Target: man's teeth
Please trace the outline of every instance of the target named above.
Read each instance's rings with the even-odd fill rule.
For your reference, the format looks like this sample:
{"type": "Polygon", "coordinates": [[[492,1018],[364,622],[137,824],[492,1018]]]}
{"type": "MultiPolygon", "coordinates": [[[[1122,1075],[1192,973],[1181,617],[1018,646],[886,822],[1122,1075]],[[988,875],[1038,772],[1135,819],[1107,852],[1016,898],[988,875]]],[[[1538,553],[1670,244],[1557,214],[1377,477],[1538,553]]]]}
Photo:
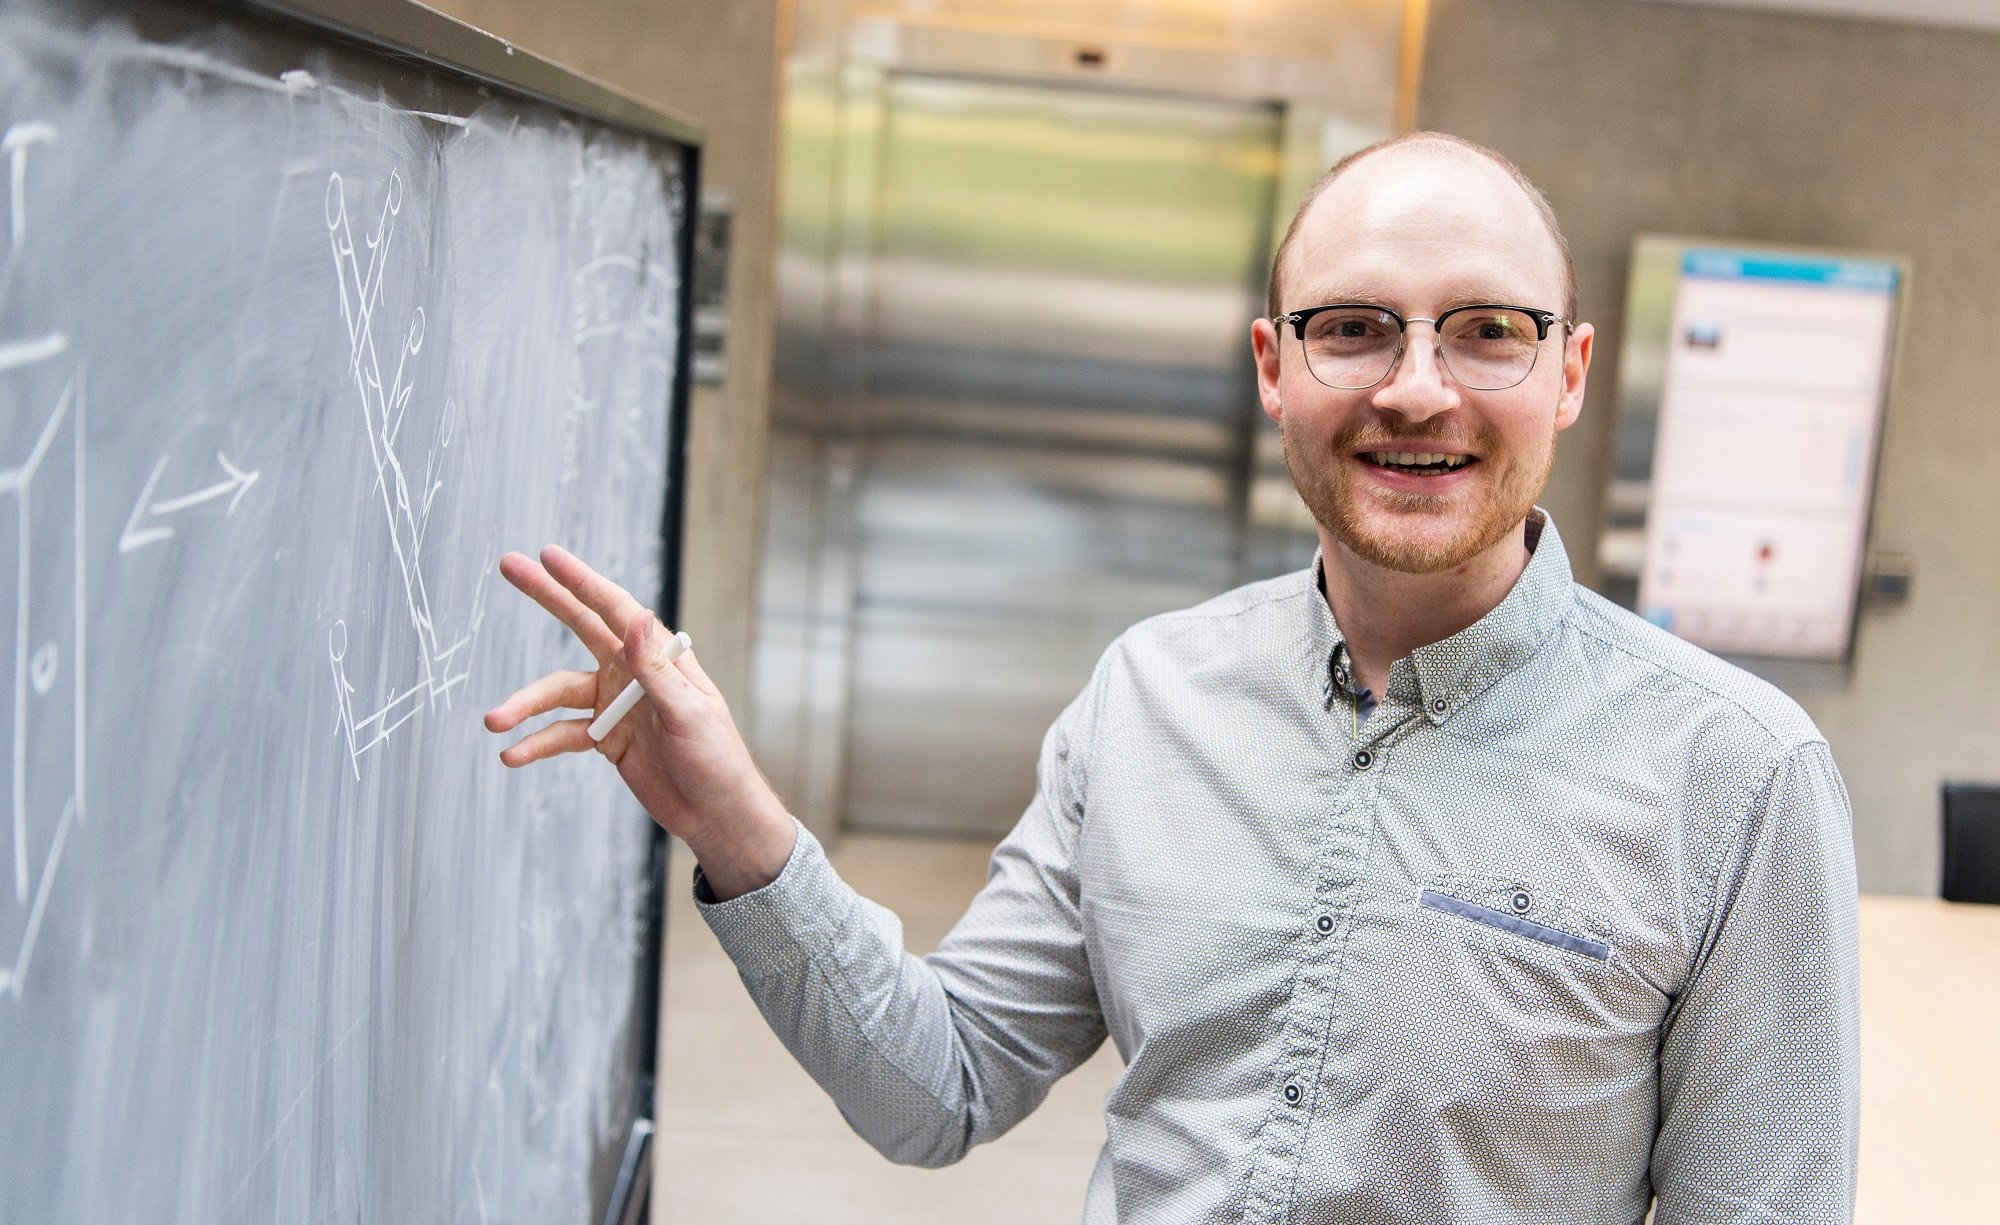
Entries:
{"type": "Polygon", "coordinates": [[[1365,455],[1369,460],[1379,465],[1392,465],[1402,467],[1424,467],[1441,465],[1449,469],[1455,469],[1469,462],[1469,456],[1434,453],[1372,452],[1365,455]]]}

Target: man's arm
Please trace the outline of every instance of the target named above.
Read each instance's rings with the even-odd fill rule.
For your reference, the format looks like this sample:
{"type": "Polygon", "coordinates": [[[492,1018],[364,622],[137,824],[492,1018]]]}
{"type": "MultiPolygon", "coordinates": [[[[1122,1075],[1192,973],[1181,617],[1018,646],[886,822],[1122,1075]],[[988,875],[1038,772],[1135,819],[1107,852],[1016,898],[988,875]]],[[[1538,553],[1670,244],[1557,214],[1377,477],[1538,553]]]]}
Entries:
{"type": "Polygon", "coordinates": [[[770,885],[724,902],[707,901],[698,878],[698,907],[734,961],[752,997],[786,1047],[833,1099],[856,1132],[894,1162],[935,1167],[957,1161],[970,1147],[1002,1134],[1038,1105],[1052,1084],[1094,1052],[1106,1033],[1084,950],[1074,863],[1082,810],[1079,755],[1071,752],[1089,716],[1087,690],[1048,732],[1039,764],[1037,794],[1019,823],[993,854],[987,883],[937,952],[921,960],[904,951],[901,924],[893,913],[861,897],[837,877],[816,840],[801,826],[790,860],[770,885]]]}
{"type": "Polygon", "coordinates": [[[1856,885],[1848,797],[1826,746],[1814,741],[1779,757],[1746,816],[1737,846],[1723,861],[1705,943],[1669,1018],[1660,1050],[1660,1124],[1652,1159],[1657,1225],[1766,1222],[1846,1222],[1852,1219],[1858,1120],[1858,946],[1856,885]]]}
{"type": "Polygon", "coordinates": [[[554,671],[517,691],[485,717],[490,731],[511,731],[533,716],[560,708],[603,712],[633,678],[647,695],[601,742],[588,735],[589,717],[558,720],[530,733],[501,754],[515,768],[565,753],[595,750],[606,757],[659,825],[686,841],[700,863],[697,900],[773,1028],[863,1137],[894,1161],[935,1166],[955,1161],[972,1145],[1001,1134],[1035,1107],[1053,1082],[1095,1051],[1106,1033],[1083,946],[1074,853],[1083,813],[1082,777],[1094,687],[1072,704],[1045,739],[1035,800],[993,858],[989,881],[940,951],[921,961],[905,953],[896,916],[860,897],[834,874],[816,840],[790,816],[756,768],[721,696],[691,652],[675,653],[667,630],[630,595],[567,552],[550,545],[537,561],[511,552],[501,562],[501,574],[572,630],[599,664],[595,671],[554,671]]]}

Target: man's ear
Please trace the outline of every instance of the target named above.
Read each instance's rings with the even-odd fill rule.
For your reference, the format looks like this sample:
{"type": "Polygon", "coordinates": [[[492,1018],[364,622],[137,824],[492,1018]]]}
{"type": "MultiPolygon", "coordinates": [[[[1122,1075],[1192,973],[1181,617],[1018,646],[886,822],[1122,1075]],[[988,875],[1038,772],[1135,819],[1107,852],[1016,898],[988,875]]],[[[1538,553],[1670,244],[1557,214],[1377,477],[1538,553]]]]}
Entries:
{"type": "Polygon", "coordinates": [[[1594,327],[1588,323],[1578,323],[1571,328],[1564,345],[1563,380],[1555,422],[1557,430],[1566,429],[1577,420],[1583,407],[1588,370],[1594,348],[1594,327]]]}
{"type": "Polygon", "coordinates": [[[1251,342],[1257,369],[1258,393],[1263,410],[1272,421],[1282,424],[1282,406],[1279,390],[1281,337],[1278,328],[1271,320],[1260,317],[1253,322],[1251,329],[1251,342]]]}

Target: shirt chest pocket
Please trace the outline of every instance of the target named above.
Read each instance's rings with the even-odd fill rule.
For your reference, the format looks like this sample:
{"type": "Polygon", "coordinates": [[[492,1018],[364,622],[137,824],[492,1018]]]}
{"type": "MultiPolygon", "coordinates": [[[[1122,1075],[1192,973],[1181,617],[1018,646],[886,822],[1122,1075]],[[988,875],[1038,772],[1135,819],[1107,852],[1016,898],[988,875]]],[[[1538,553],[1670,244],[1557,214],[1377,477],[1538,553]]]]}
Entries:
{"type": "Polygon", "coordinates": [[[1452,1033],[1439,1039],[1488,1070],[1515,1081],[1626,1075],[1651,1060],[1667,999],[1634,971],[1620,931],[1573,903],[1561,890],[1528,877],[1441,873],[1422,883],[1408,900],[1400,961],[1419,1000],[1452,1033]]]}
{"type": "Polygon", "coordinates": [[[1478,925],[1488,931],[1459,931],[1465,939],[1486,939],[1489,948],[1502,949],[1509,947],[1490,932],[1501,932],[1590,960],[1608,964],[1614,952],[1608,925],[1581,912],[1550,891],[1522,879],[1444,873],[1437,876],[1417,894],[1418,906],[1478,925]]]}

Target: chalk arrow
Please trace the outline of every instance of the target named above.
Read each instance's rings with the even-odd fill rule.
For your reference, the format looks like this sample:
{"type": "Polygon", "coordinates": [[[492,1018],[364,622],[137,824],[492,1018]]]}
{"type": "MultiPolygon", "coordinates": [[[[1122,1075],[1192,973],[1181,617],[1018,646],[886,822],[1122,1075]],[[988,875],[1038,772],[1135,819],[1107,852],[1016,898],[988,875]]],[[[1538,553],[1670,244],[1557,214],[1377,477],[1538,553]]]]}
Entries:
{"type": "Polygon", "coordinates": [[[167,516],[217,498],[232,495],[224,516],[231,515],[244,494],[260,475],[257,471],[244,472],[229,461],[225,454],[218,451],[216,458],[228,475],[226,479],[204,488],[170,499],[148,503],[171,456],[163,455],[148,478],[121,534],[119,546],[120,553],[128,553],[149,544],[170,538],[175,534],[171,526],[140,527],[144,515],[167,516]]]}

